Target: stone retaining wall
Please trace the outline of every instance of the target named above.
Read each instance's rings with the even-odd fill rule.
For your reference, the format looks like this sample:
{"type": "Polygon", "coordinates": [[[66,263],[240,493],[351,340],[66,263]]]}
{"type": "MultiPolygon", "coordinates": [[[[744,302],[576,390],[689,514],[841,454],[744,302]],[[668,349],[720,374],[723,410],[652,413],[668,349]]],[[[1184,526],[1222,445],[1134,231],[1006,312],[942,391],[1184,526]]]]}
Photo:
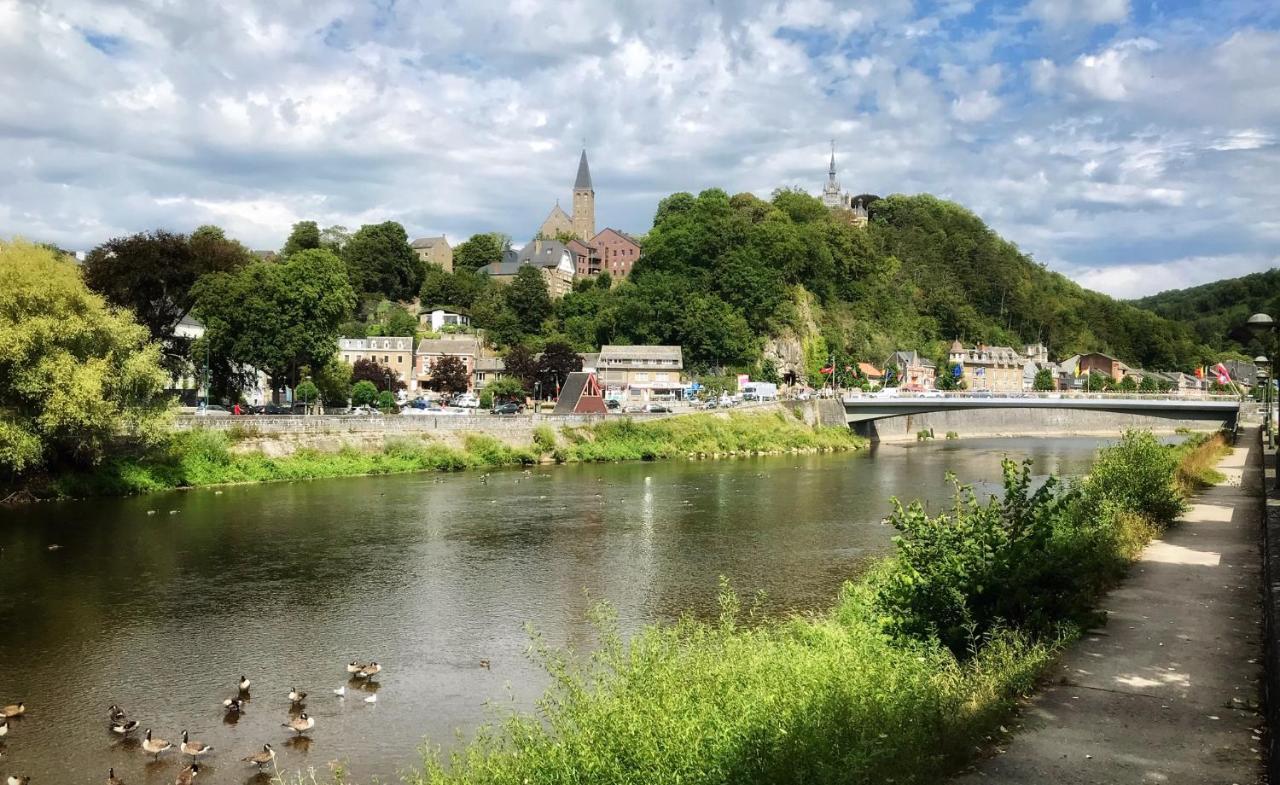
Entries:
{"type": "Polygon", "coordinates": [[[935,439],[943,439],[948,432],[954,432],[961,438],[1020,436],[1117,436],[1127,429],[1148,429],[1157,434],[1173,433],[1179,429],[1209,432],[1219,430],[1226,423],[1220,419],[1172,418],[1153,415],[1084,410],[1034,408],[1023,408],[954,410],[897,416],[859,424],[856,430],[882,442],[916,441],[918,431],[932,429],[935,439]]]}

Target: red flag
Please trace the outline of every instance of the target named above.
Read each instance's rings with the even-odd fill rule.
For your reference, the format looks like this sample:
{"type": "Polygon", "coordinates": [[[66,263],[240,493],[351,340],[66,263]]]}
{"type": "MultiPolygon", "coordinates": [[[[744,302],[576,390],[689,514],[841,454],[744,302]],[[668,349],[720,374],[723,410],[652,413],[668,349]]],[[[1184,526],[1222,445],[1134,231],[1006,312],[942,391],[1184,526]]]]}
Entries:
{"type": "Polygon", "coordinates": [[[1197,379],[1204,379],[1205,375],[1204,368],[1205,367],[1201,366],[1194,369],[1194,374],[1197,379]]]}
{"type": "Polygon", "coordinates": [[[831,374],[834,370],[833,366],[828,365],[820,369],[820,373],[825,374],[831,374]]]}

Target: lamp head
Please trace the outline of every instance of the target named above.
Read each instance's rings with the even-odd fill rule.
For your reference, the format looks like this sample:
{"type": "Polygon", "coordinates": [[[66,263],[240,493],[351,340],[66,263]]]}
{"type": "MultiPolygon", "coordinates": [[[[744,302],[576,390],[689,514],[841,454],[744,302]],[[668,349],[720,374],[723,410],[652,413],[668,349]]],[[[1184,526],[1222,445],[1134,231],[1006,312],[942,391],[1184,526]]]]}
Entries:
{"type": "Polygon", "coordinates": [[[1255,365],[1262,366],[1267,365],[1269,362],[1268,358],[1264,355],[1259,355],[1252,359],[1255,365]]]}
{"type": "Polygon", "coordinates": [[[1264,313],[1255,313],[1248,319],[1246,324],[1247,328],[1256,333],[1261,333],[1270,330],[1274,328],[1275,323],[1272,317],[1264,313]]]}

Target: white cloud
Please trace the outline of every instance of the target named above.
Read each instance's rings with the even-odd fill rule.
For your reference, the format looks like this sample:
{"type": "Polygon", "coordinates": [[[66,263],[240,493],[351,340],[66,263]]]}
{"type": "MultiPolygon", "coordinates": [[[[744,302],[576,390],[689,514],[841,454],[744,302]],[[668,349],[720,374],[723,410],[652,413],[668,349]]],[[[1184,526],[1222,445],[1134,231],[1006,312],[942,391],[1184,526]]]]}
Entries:
{"type": "Polygon", "coordinates": [[[1142,297],[1168,290],[1195,286],[1224,278],[1235,277],[1280,265],[1280,256],[1260,254],[1236,254],[1220,256],[1199,256],[1146,264],[1124,264],[1075,270],[1072,274],[1082,285],[1117,297],[1129,299],[1142,297]]]}
{"type": "Polygon", "coordinates": [[[1026,11],[1030,16],[1040,19],[1052,27],[1061,27],[1069,25],[1086,23],[1091,25],[1124,22],[1130,14],[1129,0],[1032,0],[1028,5],[1026,11]]]}
{"type": "Polygon", "coordinates": [[[963,122],[978,122],[988,119],[1000,110],[1001,101],[986,90],[982,90],[957,97],[952,103],[952,114],[959,120],[963,122]]]}
{"type": "Polygon", "coordinates": [[[1123,41],[1096,54],[1081,55],[1076,61],[1070,72],[1074,82],[1092,96],[1111,101],[1121,101],[1130,97],[1131,93],[1144,78],[1141,54],[1157,48],[1156,42],[1143,38],[1123,41]]]}

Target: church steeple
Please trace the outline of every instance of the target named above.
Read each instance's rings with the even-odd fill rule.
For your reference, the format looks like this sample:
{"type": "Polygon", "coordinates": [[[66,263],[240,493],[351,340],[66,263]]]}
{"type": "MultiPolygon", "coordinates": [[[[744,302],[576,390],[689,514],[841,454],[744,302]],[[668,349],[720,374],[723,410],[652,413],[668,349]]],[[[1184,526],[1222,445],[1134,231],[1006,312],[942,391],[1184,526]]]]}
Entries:
{"type": "Polygon", "coordinates": [[[840,185],[836,177],[836,168],[834,146],[834,140],[831,141],[831,155],[828,174],[828,180],[823,188],[822,200],[825,205],[832,208],[842,206],[843,200],[840,185]]]}
{"type": "Polygon", "coordinates": [[[831,153],[829,169],[829,181],[835,182],[836,174],[836,169],[834,145],[834,138],[831,141],[831,153]]]}
{"type": "Polygon", "coordinates": [[[589,244],[595,236],[594,191],[586,153],[585,146],[582,151],[573,190],[573,214],[572,218],[573,232],[583,242],[589,244]]]}

